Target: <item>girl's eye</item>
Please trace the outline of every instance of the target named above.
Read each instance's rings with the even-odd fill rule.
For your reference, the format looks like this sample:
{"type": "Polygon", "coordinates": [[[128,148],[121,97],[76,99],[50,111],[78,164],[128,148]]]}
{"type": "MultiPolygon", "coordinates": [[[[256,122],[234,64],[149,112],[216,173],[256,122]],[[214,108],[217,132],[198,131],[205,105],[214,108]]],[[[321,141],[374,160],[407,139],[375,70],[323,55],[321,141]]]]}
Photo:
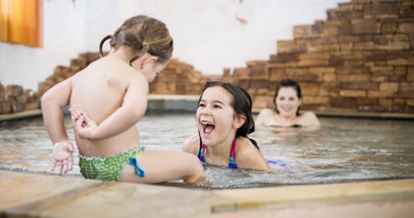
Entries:
{"type": "Polygon", "coordinates": [[[284,97],[280,97],[279,100],[283,101],[285,98],[284,97]]]}
{"type": "Polygon", "coordinates": [[[199,105],[197,106],[201,107],[205,107],[205,104],[203,103],[199,103],[199,105]]]}
{"type": "Polygon", "coordinates": [[[222,107],[219,105],[214,105],[213,108],[221,109],[222,107]]]}
{"type": "Polygon", "coordinates": [[[292,97],[289,98],[290,101],[294,101],[295,99],[292,97]]]}

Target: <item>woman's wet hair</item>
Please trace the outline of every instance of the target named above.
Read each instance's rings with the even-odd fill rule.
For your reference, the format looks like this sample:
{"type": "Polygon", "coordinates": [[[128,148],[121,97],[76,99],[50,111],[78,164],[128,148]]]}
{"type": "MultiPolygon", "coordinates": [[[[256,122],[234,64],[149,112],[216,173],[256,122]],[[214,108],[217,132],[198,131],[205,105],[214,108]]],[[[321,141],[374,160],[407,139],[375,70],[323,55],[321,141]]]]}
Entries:
{"type": "MultiPolygon", "coordinates": [[[[240,87],[231,83],[222,81],[207,81],[204,86],[200,97],[198,101],[198,106],[200,102],[203,94],[206,89],[212,87],[216,86],[221,87],[227,91],[232,97],[230,104],[234,111],[236,116],[242,116],[246,118],[245,122],[241,127],[237,129],[236,133],[236,137],[246,137],[259,149],[256,141],[248,137],[248,134],[255,132],[255,125],[254,120],[252,114],[252,101],[251,97],[247,91],[240,87]]],[[[200,140],[201,142],[201,137],[200,140]]]]}
{"type": "MultiPolygon", "coordinates": [[[[279,83],[276,89],[273,99],[275,106],[276,112],[279,113],[279,112],[277,109],[276,100],[278,93],[281,88],[293,88],[296,92],[298,99],[302,99],[301,90],[299,83],[293,80],[289,79],[282,79],[279,83]]],[[[297,111],[296,114],[298,117],[301,107],[302,106],[299,106],[297,111]]]]}
{"type": "Polygon", "coordinates": [[[123,45],[129,47],[134,54],[133,58],[129,61],[130,65],[134,61],[142,56],[146,53],[148,53],[154,56],[158,57],[157,63],[165,63],[171,58],[173,49],[173,41],[165,24],[162,22],[154,18],[146,16],[135,16],[127,20],[117,29],[113,35],[106,36],[101,40],[99,48],[100,55],[103,56],[102,48],[105,41],[109,39],[110,46],[116,50],[123,45]]]}

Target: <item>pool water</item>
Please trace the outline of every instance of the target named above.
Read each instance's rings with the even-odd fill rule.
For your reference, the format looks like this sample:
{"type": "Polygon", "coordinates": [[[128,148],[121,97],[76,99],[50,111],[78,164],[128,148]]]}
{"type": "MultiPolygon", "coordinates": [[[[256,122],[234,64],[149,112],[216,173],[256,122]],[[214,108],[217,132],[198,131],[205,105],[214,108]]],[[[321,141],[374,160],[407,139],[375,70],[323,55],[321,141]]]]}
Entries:
{"type": "MultiPolygon", "coordinates": [[[[270,160],[282,161],[286,166],[279,164],[271,164],[272,168],[271,172],[260,172],[245,170],[232,170],[220,167],[206,166],[206,174],[212,182],[210,188],[236,188],[304,184],[313,184],[367,180],[402,178],[414,178],[414,121],[390,120],[327,118],[321,118],[322,127],[318,128],[273,128],[257,127],[255,133],[251,135],[258,143],[261,150],[265,157],[270,160]]],[[[51,144],[41,118],[0,123],[0,169],[34,173],[49,174],[52,165],[50,160],[51,154],[51,144]]],[[[148,114],[138,123],[142,144],[148,149],[164,149],[181,150],[182,143],[185,138],[196,133],[194,114],[148,114]]],[[[76,157],[75,166],[68,176],[81,177],[76,157]]],[[[70,121],[68,116],[65,121],[70,139],[73,139],[73,132],[70,127],[70,121]]]]}

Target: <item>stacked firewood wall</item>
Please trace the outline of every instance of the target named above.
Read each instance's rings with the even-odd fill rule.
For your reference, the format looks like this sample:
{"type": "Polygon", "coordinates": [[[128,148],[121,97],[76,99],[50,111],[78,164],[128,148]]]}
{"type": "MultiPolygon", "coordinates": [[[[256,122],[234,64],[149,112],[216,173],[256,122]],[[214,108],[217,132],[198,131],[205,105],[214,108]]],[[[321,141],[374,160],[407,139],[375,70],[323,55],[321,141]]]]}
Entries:
{"type": "Polygon", "coordinates": [[[273,106],[272,98],[274,94],[275,86],[281,79],[286,78],[297,80],[302,87],[304,108],[321,111],[368,112],[391,112],[414,113],[414,0],[391,1],[387,0],[354,0],[348,3],[340,3],[337,8],[327,10],[327,20],[320,20],[311,25],[303,25],[295,26],[293,30],[294,39],[277,41],[277,53],[271,56],[268,61],[249,62],[247,68],[235,69],[233,75],[224,75],[225,79],[238,82],[249,90],[254,99],[255,107],[273,106]]]}
{"type": "Polygon", "coordinates": [[[8,85],[6,86],[0,83],[0,114],[14,113],[19,112],[36,109],[38,108],[38,97],[36,93],[31,90],[27,89],[17,85],[8,85]]]}
{"type": "MultiPolygon", "coordinates": [[[[284,78],[294,79],[301,84],[303,95],[303,108],[318,111],[414,113],[414,0],[353,0],[347,3],[339,3],[337,8],[327,10],[327,20],[319,20],[310,25],[299,25],[293,27],[293,39],[277,41],[277,50],[275,54],[270,55],[269,60],[247,61],[246,66],[234,69],[224,68],[223,75],[215,76],[203,75],[192,66],[175,59],[171,60],[167,67],[162,71],[150,86],[150,94],[173,94],[196,95],[200,94],[203,85],[209,78],[234,82],[247,90],[253,96],[254,108],[273,107],[273,97],[277,83],[284,78]]],[[[52,86],[74,74],[99,57],[98,53],[86,53],[81,55],[76,59],[72,60],[69,66],[60,66],[56,67],[53,74],[39,85],[39,91],[35,93],[17,86],[4,86],[0,84],[0,113],[8,113],[17,112],[35,107],[40,96],[52,86]]]]}
{"type": "Polygon", "coordinates": [[[164,70],[160,72],[158,76],[155,79],[150,85],[150,93],[155,94],[174,94],[195,95],[200,94],[202,86],[206,80],[199,71],[196,71],[193,66],[180,61],[176,59],[172,59],[168,64],[164,70]]]}
{"type": "MultiPolygon", "coordinates": [[[[0,83],[0,114],[4,114],[13,113],[30,110],[39,109],[39,101],[41,96],[49,89],[56,84],[75,74],[99,58],[99,53],[95,52],[81,53],[77,58],[71,60],[69,66],[59,66],[55,67],[53,74],[39,83],[39,87],[37,92],[26,90],[22,87],[17,85],[11,85],[5,86],[0,83]]],[[[166,94],[170,95],[177,94],[197,95],[200,94],[202,87],[207,79],[221,79],[221,76],[203,76],[200,72],[195,70],[193,66],[180,61],[177,59],[172,59],[167,66],[150,85],[150,94],[166,94]]]]}

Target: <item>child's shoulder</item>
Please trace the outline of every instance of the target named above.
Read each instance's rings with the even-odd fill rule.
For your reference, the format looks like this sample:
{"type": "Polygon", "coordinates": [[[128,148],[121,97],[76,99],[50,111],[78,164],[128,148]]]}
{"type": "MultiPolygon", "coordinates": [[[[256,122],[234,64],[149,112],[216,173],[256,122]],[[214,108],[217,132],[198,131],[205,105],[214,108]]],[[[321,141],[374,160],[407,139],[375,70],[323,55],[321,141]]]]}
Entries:
{"type": "Polygon", "coordinates": [[[245,137],[239,137],[237,140],[237,144],[236,149],[237,153],[248,155],[249,154],[252,152],[257,152],[258,150],[251,140],[249,138],[245,137]]]}
{"type": "Polygon", "coordinates": [[[183,145],[183,151],[196,154],[197,152],[198,154],[198,148],[200,143],[199,136],[197,135],[192,135],[184,140],[183,145]]]}
{"type": "Polygon", "coordinates": [[[91,70],[93,71],[106,72],[110,79],[120,80],[126,82],[130,84],[134,83],[138,83],[142,87],[148,86],[147,80],[143,74],[138,72],[138,71],[125,62],[114,56],[110,55],[111,56],[106,56],[97,60],[91,64],[91,70]]]}
{"type": "Polygon", "coordinates": [[[236,149],[236,155],[237,163],[241,168],[259,170],[268,170],[268,166],[266,162],[266,161],[261,153],[253,143],[248,138],[244,137],[240,137],[238,141],[239,141],[237,145],[240,148],[236,149]]]}

